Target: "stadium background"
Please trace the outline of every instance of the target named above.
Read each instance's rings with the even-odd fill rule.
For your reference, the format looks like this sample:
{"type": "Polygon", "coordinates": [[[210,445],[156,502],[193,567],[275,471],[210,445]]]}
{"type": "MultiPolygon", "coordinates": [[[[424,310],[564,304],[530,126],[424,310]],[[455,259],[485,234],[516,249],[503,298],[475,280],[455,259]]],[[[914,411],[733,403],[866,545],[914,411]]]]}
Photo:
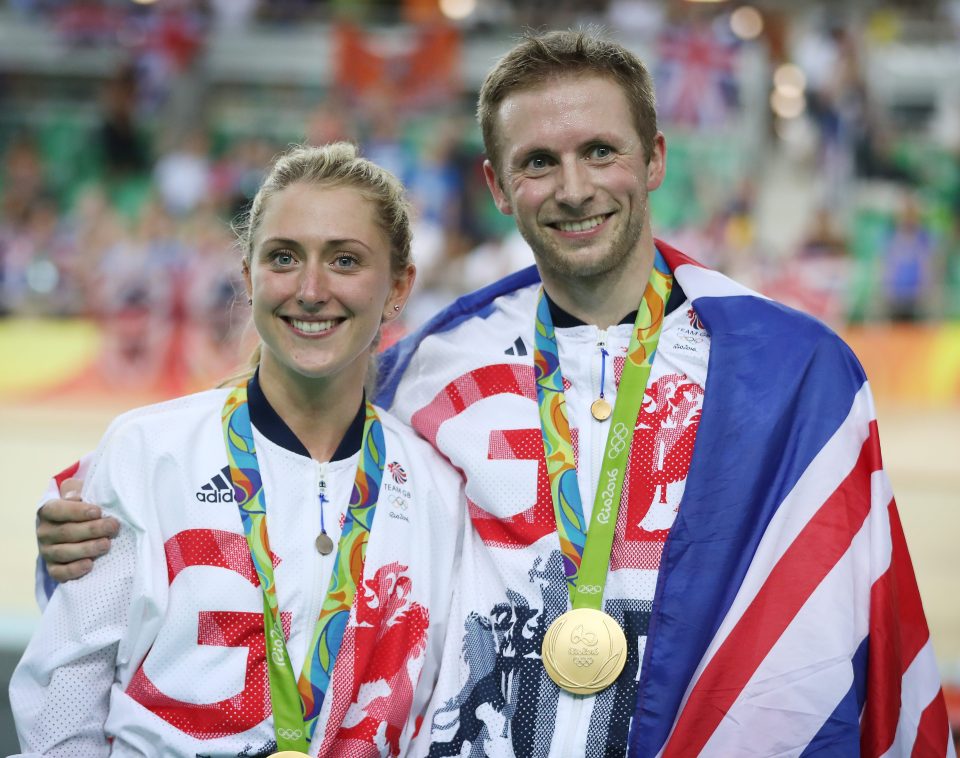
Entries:
{"type": "Polygon", "coordinates": [[[600,24],[643,57],[653,69],[669,151],[667,183],[652,197],[655,233],[755,288],[814,314],[844,334],[867,368],[877,399],[884,452],[909,541],[956,726],[960,719],[960,610],[958,587],[960,513],[960,1],[917,0],[860,2],[583,0],[154,0],[8,0],[0,3],[0,411],[0,453],[6,490],[0,546],[0,750],[16,751],[5,683],[39,616],[32,593],[34,503],[49,476],[93,447],[111,417],[126,408],[213,384],[240,363],[250,343],[244,300],[236,301],[238,266],[228,223],[244,206],[271,156],[292,142],[350,139],[406,181],[418,212],[415,253],[420,269],[416,299],[400,329],[413,328],[450,299],[532,261],[506,218],[498,216],[482,183],[480,138],[471,114],[477,89],[488,67],[524,27],[600,24]]]}

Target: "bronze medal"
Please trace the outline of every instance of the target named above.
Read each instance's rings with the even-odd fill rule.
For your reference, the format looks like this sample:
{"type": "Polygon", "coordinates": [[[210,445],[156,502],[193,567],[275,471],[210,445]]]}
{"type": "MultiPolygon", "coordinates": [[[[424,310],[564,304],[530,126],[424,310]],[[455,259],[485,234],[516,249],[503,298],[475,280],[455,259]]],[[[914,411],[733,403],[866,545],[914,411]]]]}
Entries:
{"type": "Polygon", "coordinates": [[[592,403],[590,408],[592,416],[599,421],[605,421],[611,416],[612,408],[608,401],[601,397],[596,400],[592,403]]]}
{"type": "Polygon", "coordinates": [[[564,613],[549,626],[543,642],[541,653],[544,666],[551,679],[561,688],[574,694],[590,695],[605,689],[615,681],[625,666],[627,651],[626,640],[623,630],[612,617],[601,611],[589,608],[579,608],[564,613]]]}
{"type": "Polygon", "coordinates": [[[325,532],[321,532],[317,537],[315,541],[315,546],[319,554],[324,555],[328,555],[333,551],[334,545],[333,541],[325,532]]]}

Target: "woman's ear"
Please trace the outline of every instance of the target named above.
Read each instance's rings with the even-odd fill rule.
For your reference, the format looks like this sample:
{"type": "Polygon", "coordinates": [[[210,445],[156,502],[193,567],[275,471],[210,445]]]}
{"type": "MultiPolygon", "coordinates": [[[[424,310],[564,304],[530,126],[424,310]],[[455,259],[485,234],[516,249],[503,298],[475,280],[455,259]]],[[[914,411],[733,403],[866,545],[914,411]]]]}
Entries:
{"type": "Polygon", "coordinates": [[[383,321],[389,321],[398,317],[401,313],[413,287],[416,277],[416,267],[410,263],[399,275],[395,276],[383,312],[383,321]]]}

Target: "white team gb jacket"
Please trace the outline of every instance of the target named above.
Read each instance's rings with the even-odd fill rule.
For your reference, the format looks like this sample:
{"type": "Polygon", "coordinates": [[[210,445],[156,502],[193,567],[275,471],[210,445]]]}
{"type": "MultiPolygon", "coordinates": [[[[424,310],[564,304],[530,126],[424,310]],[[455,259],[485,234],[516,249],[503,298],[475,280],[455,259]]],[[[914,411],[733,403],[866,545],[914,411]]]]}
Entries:
{"type": "MultiPolygon", "coordinates": [[[[228,389],[208,391],[127,413],[112,423],[85,472],[84,500],[100,504],[123,524],[110,552],[98,560],[90,575],[57,588],[12,680],[10,691],[23,756],[265,756],[276,750],[265,655],[261,593],[229,482],[220,413],[228,389]]],[[[311,754],[373,756],[403,754],[435,683],[464,525],[460,477],[435,451],[387,413],[378,409],[384,432],[387,460],[363,574],[311,748],[311,754]]],[[[322,464],[286,448],[253,429],[267,500],[268,524],[279,604],[295,673],[301,669],[331,575],[334,555],[320,556],[313,543],[320,529],[319,482],[323,479],[328,502],[324,516],[327,533],[337,542],[360,454],[322,464]]]]}

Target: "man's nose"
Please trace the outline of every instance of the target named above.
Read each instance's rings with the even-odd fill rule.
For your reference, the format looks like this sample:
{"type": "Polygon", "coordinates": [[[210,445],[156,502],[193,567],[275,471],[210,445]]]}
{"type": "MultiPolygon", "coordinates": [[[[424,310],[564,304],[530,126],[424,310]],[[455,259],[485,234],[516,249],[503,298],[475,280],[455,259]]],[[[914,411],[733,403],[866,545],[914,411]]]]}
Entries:
{"type": "Polygon", "coordinates": [[[560,183],[556,193],[556,198],[558,202],[571,207],[579,207],[593,197],[594,187],[589,168],[580,159],[572,157],[562,160],[559,173],[560,183]]]}

